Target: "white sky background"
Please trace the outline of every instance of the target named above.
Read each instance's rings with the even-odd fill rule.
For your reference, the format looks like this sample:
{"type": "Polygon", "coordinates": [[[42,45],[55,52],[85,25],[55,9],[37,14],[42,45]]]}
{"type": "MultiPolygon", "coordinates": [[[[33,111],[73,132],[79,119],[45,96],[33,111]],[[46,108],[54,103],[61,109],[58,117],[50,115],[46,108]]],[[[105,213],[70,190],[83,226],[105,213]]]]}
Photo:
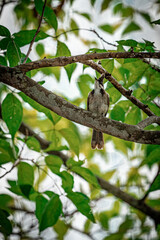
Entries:
{"type": "MultiPolygon", "coordinates": [[[[75,17],[76,21],[80,27],[84,27],[90,29],[95,29],[100,35],[102,37],[109,42],[114,43],[118,40],[120,40],[120,31],[118,30],[115,35],[111,35],[99,30],[97,30],[97,26],[107,23],[109,24],[118,23],[119,19],[120,18],[111,16],[111,11],[104,11],[100,16],[99,13],[101,0],[97,1],[95,6],[95,10],[91,13],[89,3],[85,0],[79,0],[74,3],[72,8],[68,13],[68,17],[72,16],[73,18],[75,17]],[[82,17],[74,13],[73,14],[73,10],[77,10],[80,12],[88,12],[93,16],[93,20],[92,24],[82,17]]],[[[45,75],[41,74],[37,74],[34,79],[39,81],[44,80],[47,82],[43,86],[54,92],[61,94],[63,94],[71,100],[80,96],[80,93],[77,86],[78,76],[82,74],[82,65],[79,64],[79,66],[74,73],[71,80],[71,83],[69,83],[65,71],[62,71],[60,82],[58,84],[54,77],[49,76],[45,77],[45,75]]],[[[131,166],[135,165],[136,167],[137,162],[133,163],[127,160],[125,156],[116,151],[111,143],[106,143],[109,158],[108,162],[100,158],[98,154],[95,154],[94,161],[99,164],[104,171],[109,171],[118,168],[119,172],[118,176],[121,176],[121,181],[125,183],[125,174],[131,166]]],[[[144,20],[137,15],[136,22],[143,26],[143,31],[138,32],[129,34],[121,39],[127,39],[131,38],[139,41],[143,41],[142,37],[150,41],[154,41],[157,48],[160,49],[160,43],[159,39],[160,33],[158,26],[153,30],[144,20]]],[[[5,26],[13,33],[19,31],[18,23],[16,23],[12,11],[14,4],[8,4],[4,9],[2,15],[0,19],[0,24],[5,26]]],[[[71,51],[72,55],[76,55],[85,53],[88,49],[86,46],[82,45],[81,41],[77,40],[74,34],[70,34],[67,42],[66,43],[71,51]]],[[[149,9],[153,0],[127,0],[123,1],[135,7],[139,10],[145,10],[149,9]]],[[[75,231],[70,231],[65,238],[65,240],[70,240],[74,239],[79,240],[84,239],[88,240],[88,237],[80,234],[75,231]]],[[[113,201],[111,197],[110,199],[103,201],[99,201],[96,206],[96,210],[101,211],[106,210],[106,205],[109,208],[113,201]]],[[[49,38],[45,40],[46,44],[45,48],[48,53],[55,54],[56,50],[55,42],[54,42],[49,38]]],[[[92,40],[97,39],[96,34],[85,31],[80,31],[80,35],[85,38],[92,40]]],[[[76,219],[75,226],[79,228],[79,222],[83,222],[86,218],[79,214],[78,219],[76,219]]],[[[111,47],[99,40],[99,47],[102,48],[111,49],[111,47]]],[[[38,56],[36,55],[35,51],[31,51],[30,58],[33,60],[37,60],[38,56]]],[[[86,69],[84,73],[88,73],[94,76],[94,72],[90,69],[86,69]]],[[[15,170],[9,175],[6,177],[14,178],[16,174],[15,170]]],[[[82,133],[88,129],[82,126],[78,125],[82,133]]],[[[154,175],[155,169],[153,168],[150,174],[151,180],[154,175]]],[[[6,185],[5,181],[1,180],[0,185],[5,187],[6,185]]],[[[158,15],[157,17],[153,11],[153,20],[158,20],[158,15]]],[[[46,184],[50,187],[52,183],[50,178],[46,184]]],[[[67,17],[63,27],[67,29],[67,17]]],[[[112,226],[114,231],[116,227],[115,222],[112,226]]],[[[62,36],[59,40],[63,41],[65,36],[62,36]]],[[[26,52],[28,47],[23,48],[24,52],[26,52]]],[[[79,189],[79,181],[77,181],[77,186],[79,189]]],[[[27,150],[24,154],[28,154],[27,150]]],[[[126,208],[122,210],[126,212],[126,208]]],[[[83,181],[84,186],[86,181],[83,181]]],[[[50,233],[47,231],[47,235],[50,233]]]]}

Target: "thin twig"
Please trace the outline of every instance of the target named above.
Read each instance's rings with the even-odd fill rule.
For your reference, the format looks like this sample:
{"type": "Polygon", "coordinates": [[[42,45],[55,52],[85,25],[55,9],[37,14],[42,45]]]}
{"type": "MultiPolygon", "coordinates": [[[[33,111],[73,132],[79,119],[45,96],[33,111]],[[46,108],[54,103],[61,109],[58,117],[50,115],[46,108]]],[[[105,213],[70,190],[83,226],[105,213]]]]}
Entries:
{"type": "Polygon", "coordinates": [[[42,11],[42,13],[40,18],[38,27],[34,36],[31,42],[27,53],[25,58],[23,62],[23,64],[26,63],[27,60],[32,49],[33,44],[36,38],[36,37],[40,31],[40,29],[43,17],[46,4],[47,0],[45,0],[42,11]]]}
{"type": "Polygon", "coordinates": [[[0,8],[0,16],[1,16],[4,6],[11,3],[16,3],[18,1],[14,0],[9,0],[11,1],[7,2],[4,0],[3,0],[0,8]]]}
{"type": "Polygon", "coordinates": [[[0,179],[7,175],[9,173],[19,164],[20,160],[21,159],[17,159],[10,169],[2,175],[1,174],[0,179]]]}
{"type": "Polygon", "coordinates": [[[160,72],[160,68],[157,66],[151,63],[149,63],[151,62],[145,59],[141,60],[145,63],[146,63],[154,70],[158,72],[160,72]]]}
{"type": "MultiPolygon", "coordinates": [[[[21,150],[17,159],[9,170],[2,175],[1,174],[0,179],[7,175],[9,173],[20,163],[21,159],[21,155],[23,151],[25,146],[25,142],[24,142],[21,150]]],[[[0,107],[0,111],[1,113],[1,109],[0,107]]],[[[0,112],[0,116],[1,118],[1,114],[0,112]]]]}
{"type": "Polygon", "coordinates": [[[145,200],[148,196],[150,192],[149,191],[149,190],[155,181],[158,176],[160,172],[160,164],[159,164],[157,172],[155,176],[150,184],[148,189],[144,196],[143,195],[142,199],[139,200],[142,202],[146,201],[145,200]]]}
{"type": "Polygon", "coordinates": [[[18,208],[14,206],[9,206],[9,207],[11,210],[16,211],[25,212],[27,214],[35,215],[35,212],[24,208],[22,209],[23,208],[18,208]]]}
{"type": "Polygon", "coordinates": [[[114,47],[118,47],[117,46],[116,44],[113,44],[107,41],[99,35],[95,29],[91,29],[81,28],[74,28],[76,29],[71,29],[57,35],[52,38],[56,38],[56,39],[60,37],[60,36],[65,34],[68,33],[76,31],[86,31],[94,33],[96,36],[97,34],[97,37],[105,43],[114,47]]]}

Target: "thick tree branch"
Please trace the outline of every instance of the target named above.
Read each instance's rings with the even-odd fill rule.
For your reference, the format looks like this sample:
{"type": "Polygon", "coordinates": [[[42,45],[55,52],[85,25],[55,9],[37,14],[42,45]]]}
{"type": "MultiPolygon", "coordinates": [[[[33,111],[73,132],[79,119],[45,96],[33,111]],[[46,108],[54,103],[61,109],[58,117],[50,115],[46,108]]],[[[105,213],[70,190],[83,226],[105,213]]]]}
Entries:
{"type": "Polygon", "coordinates": [[[4,67],[0,67],[0,81],[13,87],[23,92],[28,96],[37,102],[42,105],[61,116],[75,122],[102,132],[125,140],[130,141],[146,144],[160,144],[160,131],[146,131],[139,128],[138,126],[125,124],[120,122],[103,117],[100,117],[91,112],[87,111],[72,104],[68,102],[62,98],[51,92],[40,85],[20,72],[15,72],[14,69],[2,66],[4,67]]]}
{"type": "Polygon", "coordinates": [[[149,116],[153,116],[154,114],[148,107],[148,106],[144,104],[132,95],[131,96],[132,91],[130,90],[125,89],[121,84],[119,84],[117,80],[109,73],[100,65],[96,63],[93,61],[81,61],[81,63],[85,64],[91,67],[97,71],[102,74],[104,73],[105,74],[105,78],[112,83],[115,88],[124,96],[128,99],[134,104],[142,110],[149,116]]]}
{"type": "MultiPolygon", "coordinates": [[[[117,187],[113,185],[101,178],[97,176],[97,179],[102,189],[103,189],[111,193],[118,198],[129,204],[131,206],[139,210],[148,216],[149,216],[154,220],[156,224],[159,223],[160,223],[160,212],[155,210],[147,205],[143,201],[135,199],[135,198],[124,192],[117,187]]],[[[47,148],[49,146],[50,142],[41,138],[27,125],[23,123],[21,124],[20,130],[24,135],[29,132],[31,134],[39,141],[41,146],[43,146],[43,149],[47,148]]],[[[68,156],[62,153],[65,157],[66,158],[62,157],[62,159],[65,165],[68,158],[68,156]],[[65,158],[65,162],[64,160],[65,158]]],[[[48,154],[52,154],[55,155],[53,151],[48,154]]],[[[59,156],[61,157],[60,154],[59,156]]]]}
{"type": "Polygon", "coordinates": [[[100,59],[115,58],[153,58],[160,59],[160,52],[153,52],[155,53],[149,52],[106,52],[102,53],[98,53],[84,54],[67,57],[61,57],[49,59],[44,59],[27,63],[17,66],[17,69],[22,70],[20,71],[26,72],[31,70],[36,69],[47,67],[65,66],[72,63],[85,61],[88,60],[100,59]]]}

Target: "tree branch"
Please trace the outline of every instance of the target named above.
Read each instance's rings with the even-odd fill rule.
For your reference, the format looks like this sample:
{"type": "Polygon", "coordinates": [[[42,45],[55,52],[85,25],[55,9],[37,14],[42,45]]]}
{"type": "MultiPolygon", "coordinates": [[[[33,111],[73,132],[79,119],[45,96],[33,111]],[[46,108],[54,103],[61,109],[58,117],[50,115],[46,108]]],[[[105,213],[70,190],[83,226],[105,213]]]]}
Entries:
{"type": "Polygon", "coordinates": [[[27,53],[23,62],[23,64],[26,63],[27,60],[30,53],[32,49],[33,44],[36,38],[36,37],[40,31],[41,24],[43,19],[44,12],[47,0],[45,0],[42,11],[41,17],[40,18],[38,27],[34,36],[29,46],[28,52],[27,53]]]}
{"type": "MultiPolygon", "coordinates": [[[[85,31],[93,32],[100,40],[109,45],[115,47],[119,46],[118,45],[111,43],[107,41],[99,35],[95,29],[78,28],[77,28],[73,29],[72,29],[64,31],[64,32],[57,35],[52,38],[56,38],[56,39],[60,37],[60,36],[65,34],[68,33],[75,31],[82,31],[80,30],[85,31]]],[[[153,64],[149,61],[145,59],[140,59],[145,63],[146,63],[154,70],[158,72],[160,72],[160,68],[154,64],[153,64]]]]}
{"type": "Polygon", "coordinates": [[[40,104],[44,106],[59,115],[70,120],[80,124],[94,129],[98,131],[102,131],[102,132],[125,140],[130,141],[146,144],[160,144],[160,131],[145,131],[134,125],[130,125],[113,120],[104,117],[100,117],[89,111],[87,111],[72,104],[48,90],[43,87],[37,83],[20,72],[15,72],[14,69],[3,66],[4,67],[0,67],[0,81],[13,87],[23,92],[28,96],[40,104]]]}
{"type": "Polygon", "coordinates": [[[150,116],[150,117],[143,120],[137,124],[137,126],[143,129],[148,126],[152,124],[152,123],[156,123],[160,125],[160,117],[156,116],[150,116]]]}
{"type": "Polygon", "coordinates": [[[82,62],[88,60],[100,59],[115,58],[142,58],[153,58],[160,59],[160,52],[106,52],[102,53],[98,53],[84,54],[67,57],[61,57],[49,59],[44,59],[27,63],[17,66],[16,68],[24,72],[30,71],[30,70],[42,68],[47,67],[66,66],[66,65],[77,62],[82,62]]]}
{"type": "Polygon", "coordinates": [[[158,72],[160,72],[160,68],[157,66],[151,63],[149,63],[151,62],[145,59],[141,60],[145,63],[146,63],[154,70],[158,72]]]}

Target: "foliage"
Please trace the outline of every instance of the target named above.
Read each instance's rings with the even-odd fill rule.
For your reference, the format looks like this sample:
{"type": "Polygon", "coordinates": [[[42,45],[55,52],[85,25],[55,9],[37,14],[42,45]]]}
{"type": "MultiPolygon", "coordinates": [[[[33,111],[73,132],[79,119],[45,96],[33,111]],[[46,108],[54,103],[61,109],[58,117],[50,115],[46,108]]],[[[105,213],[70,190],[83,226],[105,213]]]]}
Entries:
{"type": "MultiPolygon", "coordinates": [[[[15,91],[1,84],[0,89],[2,117],[0,131],[0,166],[1,178],[5,178],[8,187],[0,195],[0,232],[5,239],[14,233],[24,238],[29,238],[29,233],[38,228],[38,235],[47,240],[48,235],[44,230],[50,227],[57,236],[57,239],[64,239],[70,229],[74,228],[71,222],[79,213],[85,216],[82,233],[94,239],[144,239],[153,235],[157,240],[160,236],[159,226],[154,232],[152,221],[148,221],[147,217],[138,210],[134,210],[121,201],[112,197],[101,189],[96,176],[115,184],[118,188],[122,186],[124,191],[138,198],[143,197],[147,193],[147,204],[155,209],[159,209],[159,200],[155,193],[151,199],[152,193],[160,189],[160,174],[151,185],[150,175],[159,164],[160,148],[155,145],[142,145],[124,141],[110,136],[104,135],[106,145],[103,151],[93,151],[90,147],[91,134],[90,130],[84,132],[74,123],[62,118],[30,98],[23,93],[15,91]],[[26,216],[26,223],[30,215],[35,219],[28,224],[27,232],[25,224],[15,218],[16,214],[19,210],[17,206],[24,206],[21,220],[26,216]],[[118,158],[124,158],[128,165],[128,169],[125,175],[125,181],[121,178],[119,169],[123,169],[115,166],[121,164],[118,158]],[[22,135],[19,130],[22,121],[29,125],[36,132],[31,137],[26,130],[26,136],[22,135]],[[102,168],[100,162],[106,165],[112,160],[116,161],[113,168],[107,170],[102,168]],[[48,140],[48,146],[44,148],[36,135],[48,140]],[[96,207],[102,198],[107,204],[103,210],[96,207]],[[11,171],[6,169],[17,169],[14,179],[10,177],[11,171]],[[61,158],[61,153],[69,154],[68,160],[61,158]],[[109,150],[110,143],[114,151],[113,155],[109,150]],[[123,213],[123,208],[127,210],[127,214],[123,213]],[[116,228],[112,227],[113,221],[116,228]],[[97,235],[100,230],[102,235],[97,235]],[[112,205],[108,204],[112,199],[112,205]],[[51,185],[47,184],[51,180],[51,185]]],[[[37,59],[50,58],[73,55],[69,37],[74,37],[74,43],[79,42],[87,49],[87,53],[96,52],[115,51],[156,52],[155,43],[145,39],[139,41],[133,38],[133,34],[140,33],[143,27],[140,21],[135,20],[137,15],[144,21],[146,26],[153,28],[159,25],[160,20],[151,21],[152,5],[149,12],[135,9],[132,5],[125,5],[123,1],[103,0],[99,6],[99,0],[88,0],[89,10],[85,12],[76,9],[77,0],[63,1],[58,1],[58,5],[54,5],[55,1],[48,0],[45,8],[40,30],[35,39],[34,47],[37,59]],[[93,10],[99,15],[109,13],[118,18],[118,22],[110,23],[107,18],[102,24],[98,23],[97,32],[88,29],[80,29],[80,19],[90,27],[94,21],[93,10]],[[119,30],[121,37],[115,44],[106,42],[107,36],[114,36],[119,30]],[[48,39],[54,48],[48,52],[46,47],[48,39]],[[92,40],[86,36],[89,31],[92,35],[92,40]],[[105,47],[101,48],[99,39],[105,47]],[[101,34],[106,37],[100,38],[101,34]],[[71,8],[73,13],[69,14],[71,8]]],[[[160,72],[147,63],[139,59],[106,59],[101,61],[101,65],[125,88],[133,90],[133,95],[143,103],[149,106],[156,116],[160,114],[159,106],[155,103],[160,96],[160,86],[159,82],[160,72]]],[[[34,37],[38,26],[39,16],[42,12],[44,1],[19,0],[14,5],[14,13],[19,24],[19,31],[12,34],[7,27],[0,25],[0,64],[5,66],[12,67],[22,64],[26,55],[25,53],[34,37]]],[[[80,66],[74,63],[64,67],[46,68],[27,72],[28,76],[40,79],[39,84],[52,89],[52,83],[47,84],[47,78],[52,77],[52,81],[61,84],[61,76],[65,77],[65,81],[71,83],[77,79],[77,87],[81,96],[74,99],[67,97],[67,88],[64,98],[78,106],[86,106],[86,98],[93,87],[95,71],[89,72],[85,65],[79,72],[79,76],[75,77],[80,66]],[[45,80],[39,77],[39,73],[45,80]]],[[[124,99],[119,91],[108,81],[105,87],[110,96],[110,106],[108,117],[115,120],[134,125],[148,117],[145,113],[128,100],[124,99]]],[[[160,126],[152,125],[147,129],[160,130],[160,126]]],[[[27,62],[32,61],[27,55],[27,62]]],[[[157,0],[157,5],[160,10],[160,4],[157,0]]]]}

